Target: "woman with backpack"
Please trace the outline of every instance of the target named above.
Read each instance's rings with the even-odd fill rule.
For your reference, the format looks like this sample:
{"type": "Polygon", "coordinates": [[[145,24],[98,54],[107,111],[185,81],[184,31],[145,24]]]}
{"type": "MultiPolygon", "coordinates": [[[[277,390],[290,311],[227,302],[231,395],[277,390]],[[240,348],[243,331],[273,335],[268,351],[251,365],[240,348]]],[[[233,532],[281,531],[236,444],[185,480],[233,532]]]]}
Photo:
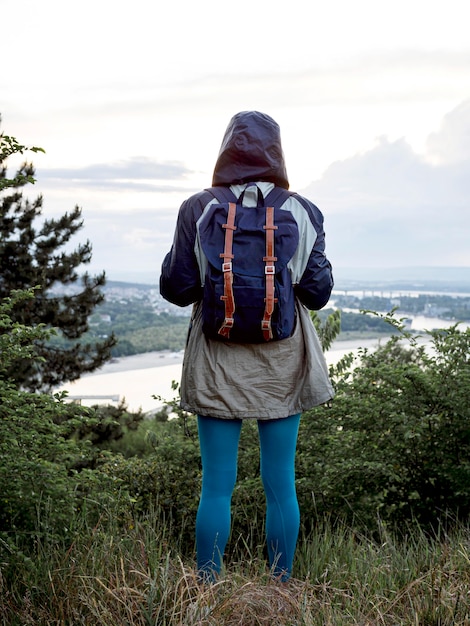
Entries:
{"type": "Polygon", "coordinates": [[[180,306],[194,305],[184,358],[181,385],[181,408],[197,415],[202,465],[202,489],[196,521],[197,566],[201,578],[206,581],[214,580],[220,572],[231,525],[231,498],[236,481],[239,438],[243,419],[256,419],[259,431],[261,476],[266,496],[266,536],[269,561],[273,576],[284,582],[290,578],[299,528],[300,516],[295,487],[295,452],[301,412],[332,399],[333,393],[322,351],[308,311],[321,309],[328,302],[333,285],[331,266],[326,256],[322,214],[314,204],[289,189],[278,124],[268,115],[255,111],[235,114],[227,128],[213,173],[212,187],[190,197],[181,206],[171,250],[164,259],[160,281],[160,294],[169,301],[180,306]]]}

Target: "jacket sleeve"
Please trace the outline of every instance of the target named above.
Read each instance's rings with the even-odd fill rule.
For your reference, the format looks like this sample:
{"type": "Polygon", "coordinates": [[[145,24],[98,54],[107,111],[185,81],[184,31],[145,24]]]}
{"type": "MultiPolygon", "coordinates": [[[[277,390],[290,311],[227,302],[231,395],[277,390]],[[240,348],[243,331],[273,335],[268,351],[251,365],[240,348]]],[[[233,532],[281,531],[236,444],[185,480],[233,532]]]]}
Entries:
{"type": "Polygon", "coordinates": [[[303,304],[309,309],[314,310],[318,310],[324,307],[327,303],[330,297],[334,284],[331,265],[325,254],[325,234],[323,224],[323,216],[320,210],[312,203],[305,198],[296,194],[295,196],[306,210],[317,234],[315,242],[311,250],[306,267],[299,282],[294,287],[296,295],[303,304]]]}
{"type": "Polygon", "coordinates": [[[171,249],[164,259],[160,279],[160,293],[168,301],[182,307],[187,306],[201,299],[203,291],[201,284],[200,273],[194,250],[196,235],[196,222],[202,213],[205,203],[203,198],[207,199],[207,194],[201,192],[182,203],[179,212],[173,242],[171,249]]]}

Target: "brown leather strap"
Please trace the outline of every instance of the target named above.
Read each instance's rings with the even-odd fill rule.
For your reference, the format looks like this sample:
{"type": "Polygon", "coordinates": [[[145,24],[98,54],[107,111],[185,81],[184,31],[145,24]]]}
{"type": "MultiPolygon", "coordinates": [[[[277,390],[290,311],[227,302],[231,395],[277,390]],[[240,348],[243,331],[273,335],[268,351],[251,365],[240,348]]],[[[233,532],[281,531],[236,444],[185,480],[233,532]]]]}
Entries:
{"type": "Polygon", "coordinates": [[[218,332],[221,335],[228,339],[230,335],[230,331],[234,324],[234,320],[233,316],[235,311],[235,305],[233,293],[233,283],[232,260],[234,258],[233,251],[233,233],[236,228],[235,223],[236,203],[229,203],[229,208],[227,218],[227,223],[222,225],[225,230],[225,241],[224,252],[219,255],[223,258],[222,269],[224,277],[224,294],[220,297],[225,303],[225,318],[223,323],[218,332]]]}
{"type": "Polygon", "coordinates": [[[266,231],[266,256],[262,258],[265,263],[266,291],[264,316],[261,324],[264,338],[267,341],[271,340],[273,336],[271,325],[271,318],[274,311],[274,305],[277,300],[274,296],[275,290],[274,286],[275,268],[274,262],[278,260],[274,253],[274,232],[278,227],[274,225],[274,207],[271,206],[266,208],[266,224],[263,226],[266,231]]]}

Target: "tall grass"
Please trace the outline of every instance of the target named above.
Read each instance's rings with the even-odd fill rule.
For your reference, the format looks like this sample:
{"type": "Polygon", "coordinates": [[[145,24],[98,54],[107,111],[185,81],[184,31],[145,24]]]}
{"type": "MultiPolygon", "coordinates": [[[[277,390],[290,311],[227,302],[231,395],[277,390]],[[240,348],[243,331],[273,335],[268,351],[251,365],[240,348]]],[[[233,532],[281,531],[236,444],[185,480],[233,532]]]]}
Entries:
{"type": "Polygon", "coordinates": [[[12,544],[2,549],[2,572],[0,576],[0,621],[3,626],[45,625],[129,626],[202,625],[232,626],[271,625],[406,625],[434,626],[470,624],[470,531],[463,526],[431,538],[417,527],[411,528],[399,538],[380,525],[375,539],[362,536],[348,527],[326,523],[299,540],[293,579],[284,585],[274,581],[267,570],[262,547],[251,538],[234,538],[226,569],[217,584],[204,587],[199,584],[193,566],[194,554],[183,554],[180,538],[157,511],[124,527],[109,512],[105,512],[99,522],[90,528],[83,519],[76,523],[75,540],[69,545],[54,543],[46,536],[38,537],[33,553],[27,556],[12,544]]]}

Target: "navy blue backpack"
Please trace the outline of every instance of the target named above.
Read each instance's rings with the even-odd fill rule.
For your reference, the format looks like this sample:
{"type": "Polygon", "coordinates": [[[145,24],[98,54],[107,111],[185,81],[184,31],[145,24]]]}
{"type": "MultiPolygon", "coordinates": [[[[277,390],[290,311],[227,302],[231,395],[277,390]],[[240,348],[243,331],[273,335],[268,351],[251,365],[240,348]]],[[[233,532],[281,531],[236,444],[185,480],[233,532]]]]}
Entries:
{"type": "Polygon", "coordinates": [[[201,248],[207,260],[203,300],[203,331],[208,338],[242,343],[259,343],[287,338],[293,333],[295,322],[295,298],[291,278],[287,265],[298,247],[299,235],[297,224],[291,212],[280,208],[292,193],[277,186],[264,198],[259,190],[257,207],[243,207],[242,202],[243,192],[238,200],[228,187],[215,187],[207,189],[218,201],[208,207],[199,221],[199,235],[201,248]]]}

